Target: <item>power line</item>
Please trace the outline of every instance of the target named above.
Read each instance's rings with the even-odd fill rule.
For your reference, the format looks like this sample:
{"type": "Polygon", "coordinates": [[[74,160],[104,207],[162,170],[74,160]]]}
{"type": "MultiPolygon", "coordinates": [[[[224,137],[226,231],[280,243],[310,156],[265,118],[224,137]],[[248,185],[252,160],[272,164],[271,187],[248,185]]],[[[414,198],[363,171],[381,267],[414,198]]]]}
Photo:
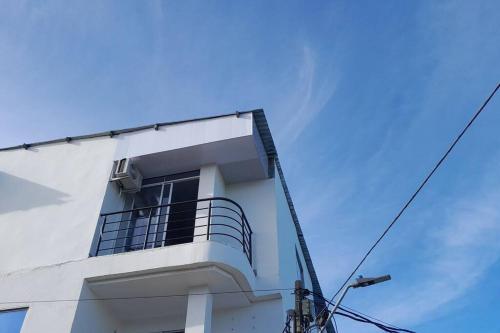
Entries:
{"type": "Polygon", "coordinates": [[[333,316],[332,319],[334,323],[334,329],[335,333],[339,333],[336,320],[333,316]]]}
{"type": "MultiPolygon", "coordinates": [[[[424,179],[416,190],[384,231],[369,249],[363,257],[331,299],[331,302],[347,284],[365,261],[367,258],[375,248],[399,219],[404,212],[410,205],[423,188],[448,156],[462,137],[482,112],[498,90],[500,86],[498,83],[494,90],[484,102],[464,128],[452,143],[446,152],[437,163],[428,175],[424,179]]],[[[324,309],[320,312],[318,316],[322,314],[328,307],[327,304],[324,309]]]]}
{"type": "MultiPolygon", "coordinates": [[[[335,313],[352,319],[360,322],[369,323],[376,326],[381,329],[387,332],[391,332],[398,333],[403,332],[412,333],[416,333],[410,330],[401,328],[391,324],[386,323],[379,319],[370,317],[378,322],[368,319],[369,316],[363,316],[359,311],[355,310],[352,311],[348,310],[343,306],[339,306],[337,311],[335,313]],[[342,311],[347,313],[340,312],[342,311]]],[[[321,296],[320,297],[331,306],[336,304],[321,296]]],[[[310,292],[314,294],[314,292],[310,292]]]]}
{"type": "Polygon", "coordinates": [[[287,317],[287,321],[285,322],[285,326],[282,332],[283,333],[291,333],[290,330],[290,323],[292,318],[293,317],[288,315],[287,317]]]}
{"type": "MultiPolygon", "coordinates": [[[[343,306],[339,306],[339,309],[355,316],[364,319],[362,320],[367,320],[368,318],[381,323],[385,326],[390,328],[393,329],[410,333],[413,333],[413,331],[401,328],[393,324],[386,322],[382,320],[369,315],[365,314],[358,310],[342,305],[343,306]]],[[[319,294],[312,291],[306,289],[310,294],[316,295],[322,299],[327,303],[330,305],[334,306],[336,304],[333,302],[328,300],[323,296],[319,294]]],[[[332,315],[332,319],[333,319],[335,323],[335,327],[336,327],[336,323],[334,318],[332,315]]],[[[337,328],[336,331],[338,332],[337,328]]]]}
{"type": "Polygon", "coordinates": [[[44,303],[67,302],[94,301],[104,301],[121,300],[144,299],[167,298],[180,297],[184,297],[192,295],[196,296],[203,295],[220,295],[225,294],[248,293],[262,292],[279,291],[290,291],[295,289],[293,288],[272,288],[268,289],[243,290],[233,291],[212,292],[200,293],[176,294],[159,295],[141,296],[119,297],[95,298],[66,299],[40,300],[31,300],[9,301],[0,301],[0,305],[8,304],[31,303],[44,303]]]}
{"type": "Polygon", "coordinates": [[[375,322],[364,319],[345,313],[340,312],[336,312],[337,314],[351,319],[359,322],[368,323],[373,325],[386,332],[393,333],[400,333],[400,331],[375,322]]]}
{"type": "MultiPolygon", "coordinates": [[[[345,312],[363,320],[364,322],[371,323],[378,326],[379,328],[382,326],[391,330],[400,332],[415,333],[414,331],[406,329],[401,328],[394,325],[389,324],[385,324],[383,321],[376,319],[381,323],[377,323],[372,320],[370,320],[366,317],[352,311],[347,310],[343,307],[339,307],[339,309],[345,312]]],[[[341,314],[340,311],[339,314],[341,314]]]]}
{"type": "Polygon", "coordinates": [[[389,323],[378,318],[373,317],[358,310],[352,308],[345,305],[343,305],[339,308],[341,308],[345,311],[349,312],[354,312],[361,315],[373,320],[378,321],[383,324],[386,325],[398,328],[396,325],[389,323]],[[350,311],[347,311],[348,310],[350,311]]]}

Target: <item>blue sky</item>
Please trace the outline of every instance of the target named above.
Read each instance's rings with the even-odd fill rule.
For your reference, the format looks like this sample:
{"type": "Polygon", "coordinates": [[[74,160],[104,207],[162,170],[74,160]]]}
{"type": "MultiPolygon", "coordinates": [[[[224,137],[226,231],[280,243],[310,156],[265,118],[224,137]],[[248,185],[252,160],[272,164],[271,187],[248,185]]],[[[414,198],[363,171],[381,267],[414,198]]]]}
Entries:
{"type": "Polygon", "coordinates": [[[19,332],[22,326],[23,321],[26,314],[26,309],[18,309],[11,311],[6,311],[0,312],[0,333],[15,333],[19,332]]]}
{"type": "MultiPolygon", "coordinates": [[[[263,107],[266,111],[288,181],[325,294],[332,294],[362,255],[387,224],[472,114],[500,80],[499,2],[485,1],[288,1],[284,2],[196,1],[89,1],[3,2],[0,17],[0,146],[6,146],[52,138],[263,107]]],[[[344,303],[369,314],[421,332],[499,332],[500,284],[500,205],[500,97],[496,97],[433,180],[360,271],[366,275],[391,273],[394,281],[350,293],[344,303]]],[[[367,326],[339,319],[339,332],[376,332],[367,326]]]]}

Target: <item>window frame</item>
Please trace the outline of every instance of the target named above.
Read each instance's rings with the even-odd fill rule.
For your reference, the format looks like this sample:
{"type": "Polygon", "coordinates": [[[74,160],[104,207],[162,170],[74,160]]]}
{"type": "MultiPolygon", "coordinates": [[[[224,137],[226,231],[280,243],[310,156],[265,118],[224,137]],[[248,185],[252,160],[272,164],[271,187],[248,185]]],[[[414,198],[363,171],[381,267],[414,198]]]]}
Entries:
{"type": "Polygon", "coordinates": [[[4,313],[15,312],[19,312],[23,311],[24,312],[24,316],[22,317],[22,321],[20,322],[19,331],[20,332],[13,332],[16,333],[20,333],[22,330],[28,315],[29,310],[29,306],[19,306],[21,307],[9,308],[4,308],[0,307],[0,319],[3,312],[4,313]]]}

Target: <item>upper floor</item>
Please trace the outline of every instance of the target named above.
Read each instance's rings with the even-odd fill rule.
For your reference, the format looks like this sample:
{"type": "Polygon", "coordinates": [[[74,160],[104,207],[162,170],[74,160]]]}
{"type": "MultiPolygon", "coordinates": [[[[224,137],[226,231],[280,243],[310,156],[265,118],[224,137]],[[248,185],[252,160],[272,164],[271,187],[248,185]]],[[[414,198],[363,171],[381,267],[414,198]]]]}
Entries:
{"type": "MultiPolygon", "coordinates": [[[[0,275],[63,264],[85,262],[89,268],[86,278],[94,284],[93,291],[105,295],[115,287],[101,289],[111,279],[153,272],[176,271],[174,280],[194,284],[182,272],[204,272],[198,278],[213,282],[212,288],[225,279],[236,288],[252,290],[293,286],[293,280],[303,279],[306,287],[318,290],[319,286],[286,186],[269,130],[262,110],[180,122],[158,124],[132,129],[102,133],[10,148],[0,151],[0,191],[3,198],[0,202],[0,234],[7,235],[0,244],[0,275]]],[[[283,293],[282,297],[289,298],[288,303],[293,303],[292,296],[283,293]]]]}

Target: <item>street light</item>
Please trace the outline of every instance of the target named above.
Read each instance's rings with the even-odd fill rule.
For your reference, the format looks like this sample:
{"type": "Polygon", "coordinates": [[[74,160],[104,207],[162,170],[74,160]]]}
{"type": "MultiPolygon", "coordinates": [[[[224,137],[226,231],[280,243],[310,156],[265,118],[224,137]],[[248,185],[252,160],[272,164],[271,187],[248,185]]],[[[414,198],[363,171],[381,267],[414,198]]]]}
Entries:
{"type": "Polygon", "coordinates": [[[320,329],[320,333],[324,331],[329,321],[340,305],[341,302],[345,296],[350,287],[354,288],[365,287],[380,283],[387,281],[391,279],[391,275],[385,275],[380,277],[370,278],[364,278],[363,276],[359,276],[354,283],[347,285],[342,292],[340,296],[338,301],[336,302],[334,307],[328,316],[325,322],[324,321],[324,326],[320,329]]]}

